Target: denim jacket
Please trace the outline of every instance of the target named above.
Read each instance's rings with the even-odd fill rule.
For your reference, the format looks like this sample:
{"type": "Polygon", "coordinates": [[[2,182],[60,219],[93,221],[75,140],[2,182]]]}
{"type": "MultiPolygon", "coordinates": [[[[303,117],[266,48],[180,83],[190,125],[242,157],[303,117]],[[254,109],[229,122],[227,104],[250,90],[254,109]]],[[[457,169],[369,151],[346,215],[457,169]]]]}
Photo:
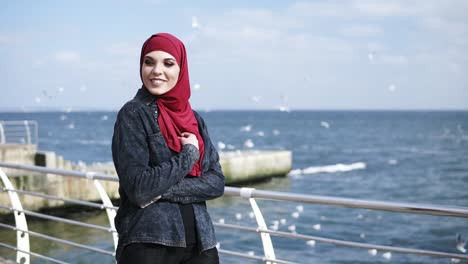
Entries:
{"type": "Polygon", "coordinates": [[[119,240],[116,255],[117,260],[125,246],[133,242],[150,243],[156,243],[168,246],[181,247],[186,247],[184,226],[178,204],[193,204],[199,248],[202,251],[215,247],[216,242],[214,228],[206,207],[206,200],[213,199],[223,195],[224,191],[224,178],[219,161],[219,156],[209,137],[206,125],[200,115],[194,111],[205,146],[205,152],[202,164],[202,174],[198,177],[186,177],[199,158],[199,151],[194,145],[188,144],[183,146],[179,154],[169,149],[157,123],[158,110],[155,96],[151,95],[146,89],[140,88],[133,100],[125,104],[119,112],[116,120],[112,142],[112,151],[113,159],[119,179],[119,192],[121,200],[121,204],[114,222],[119,235],[119,240]]]}

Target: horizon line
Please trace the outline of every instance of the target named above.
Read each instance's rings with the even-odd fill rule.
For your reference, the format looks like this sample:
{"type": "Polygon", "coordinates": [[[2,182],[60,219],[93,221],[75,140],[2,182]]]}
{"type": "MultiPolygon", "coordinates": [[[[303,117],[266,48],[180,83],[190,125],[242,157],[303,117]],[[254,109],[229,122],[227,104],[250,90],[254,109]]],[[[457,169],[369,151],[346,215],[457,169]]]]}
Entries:
{"type": "MultiPolygon", "coordinates": [[[[467,109],[459,108],[415,108],[411,109],[405,108],[392,109],[388,108],[320,108],[304,108],[290,109],[286,111],[274,108],[265,108],[261,109],[243,108],[211,109],[202,109],[194,108],[195,111],[202,112],[233,112],[237,111],[241,112],[245,111],[254,112],[282,112],[289,113],[287,112],[320,111],[342,111],[340,112],[349,111],[376,112],[445,112],[468,112],[468,107],[467,109]]],[[[26,110],[24,109],[0,109],[0,113],[70,113],[77,112],[75,113],[86,112],[117,112],[121,109],[89,109],[83,108],[81,109],[35,109],[26,110]]]]}

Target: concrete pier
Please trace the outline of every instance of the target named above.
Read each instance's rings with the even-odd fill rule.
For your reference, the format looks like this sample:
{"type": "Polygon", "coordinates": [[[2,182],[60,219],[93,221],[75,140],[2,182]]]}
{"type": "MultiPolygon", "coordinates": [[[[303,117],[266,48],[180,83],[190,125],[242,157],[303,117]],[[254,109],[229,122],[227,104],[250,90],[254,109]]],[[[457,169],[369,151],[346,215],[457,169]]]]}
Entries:
{"type": "MultiPolygon", "coordinates": [[[[248,151],[224,152],[220,153],[220,163],[226,178],[226,185],[238,185],[267,179],[273,177],[286,176],[292,166],[292,151],[260,151],[252,150],[248,151]]],[[[100,197],[91,180],[60,176],[51,174],[41,175],[35,172],[29,172],[13,169],[1,168],[8,176],[15,187],[20,190],[26,190],[64,197],[89,201],[99,201],[100,197]]],[[[73,163],[52,152],[44,151],[37,151],[35,145],[0,145],[0,161],[19,164],[33,165],[70,170],[87,171],[116,175],[113,163],[95,163],[91,164],[73,163]]],[[[61,201],[50,200],[27,195],[27,199],[22,199],[23,206],[30,210],[35,210],[60,206],[65,204],[61,201]]],[[[117,182],[100,181],[111,199],[119,198],[117,182]]],[[[0,191],[0,204],[10,205],[8,194],[0,191]]]]}
{"type": "MultiPolygon", "coordinates": [[[[4,162],[21,164],[30,165],[35,165],[35,158],[37,151],[37,145],[29,144],[0,144],[0,161],[4,162]]],[[[7,169],[3,169],[5,173],[13,175],[17,175],[18,171],[7,169]]]]}
{"type": "Polygon", "coordinates": [[[292,167],[292,151],[258,151],[254,150],[252,151],[224,152],[220,153],[220,161],[226,180],[226,185],[238,185],[244,183],[254,182],[273,177],[284,176],[288,174],[292,167]]]}

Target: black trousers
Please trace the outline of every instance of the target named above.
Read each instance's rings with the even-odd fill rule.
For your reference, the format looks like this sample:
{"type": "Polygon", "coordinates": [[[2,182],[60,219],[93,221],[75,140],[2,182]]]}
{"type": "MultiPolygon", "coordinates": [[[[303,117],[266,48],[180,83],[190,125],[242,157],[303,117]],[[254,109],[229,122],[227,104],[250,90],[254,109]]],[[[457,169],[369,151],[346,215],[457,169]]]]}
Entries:
{"type": "Polygon", "coordinates": [[[177,247],[170,247],[158,244],[148,243],[133,243],[126,246],[122,252],[118,264],[185,264],[219,264],[219,258],[217,249],[214,248],[204,251],[200,254],[197,249],[196,245],[189,245],[185,248],[177,247]]]}

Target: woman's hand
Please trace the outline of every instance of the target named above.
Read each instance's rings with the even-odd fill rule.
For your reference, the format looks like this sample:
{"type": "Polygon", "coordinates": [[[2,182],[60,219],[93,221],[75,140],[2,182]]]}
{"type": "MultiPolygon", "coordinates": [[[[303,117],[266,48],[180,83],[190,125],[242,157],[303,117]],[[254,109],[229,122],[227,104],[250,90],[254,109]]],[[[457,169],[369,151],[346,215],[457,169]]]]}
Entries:
{"type": "Polygon", "coordinates": [[[187,132],[183,132],[181,137],[177,137],[180,139],[182,145],[189,144],[193,144],[198,150],[199,148],[198,140],[194,134],[187,132]]]}

